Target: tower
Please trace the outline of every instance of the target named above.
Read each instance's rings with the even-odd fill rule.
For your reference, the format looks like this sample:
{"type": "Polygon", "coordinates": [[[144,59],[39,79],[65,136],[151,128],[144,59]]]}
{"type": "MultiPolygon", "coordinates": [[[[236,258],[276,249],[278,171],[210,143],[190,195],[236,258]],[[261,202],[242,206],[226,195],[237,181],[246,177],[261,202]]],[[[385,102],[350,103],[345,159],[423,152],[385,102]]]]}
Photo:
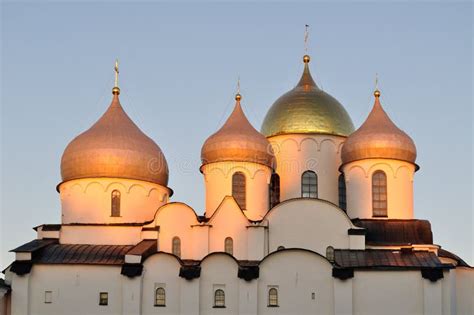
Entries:
{"type": "Polygon", "coordinates": [[[276,171],[273,177],[273,183],[280,187],[280,201],[302,197],[323,199],[338,204],[340,198],[338,184],[340,174],[339,169],[341,164],[340,149],[346,138],[354,129],[351,119],[342,105],[333,97],[319,88],[313,79],[309,70],[310,57],[306,54],[303,58],[304,68],[301,78],[296,87],[286,93],[276,100],[269,110],[264,120],[261,130],[271,143],[276,159],[276,171]]]}
{"type": "Polygon", "coordinates": [[[118,63],[115,67],[115,85],[112,91],[113,96],[111,104],[101,118],[90,128],[71,141],[66,148],[61,158],[61,171],[62,181],[57,187],[61,199],[63,224],[90,223],[98,224],[121,223],[142,223],[152,219],[158,207],[167,202],[173,191],[167,187],[168,179],[168,166],[164,155],[156,143],[142,132],[134,122],[128,117],[121,104],[119,98],[120,90],[118,86],[118,63]]]}
{"type": "Polygon", "coordinates": [[[268,140],[251,125],[244,113],[241,106],[241,94],[236,94],[235,99],[235,105],[232,113],[222,127],[205,141],[201,151],[202,165],[199,169],[204,176],[206,191],[206,217],[210,217],[221,203],[225,196],[233,196],[248,218],[252,220],[260,220],[269,209],[269,183],[274,164],[274,156],[268,140]]]}
{"type": "Polygon", "coordinates": [[[380,100],[381,91],[374,91],[375,100],[374,105],[366,120],[359,129],[349,136],[342,149],[342,160],[343,164],[341,168],[345,176],[347,189],[347,203],[348,215],[352,218],[379,218],[402,219],[413,219],[413,180],[414,174],[418,167],[415,163],[416,157],[416,148],[413,140],[393,123],[382,107],[380,100]]]}

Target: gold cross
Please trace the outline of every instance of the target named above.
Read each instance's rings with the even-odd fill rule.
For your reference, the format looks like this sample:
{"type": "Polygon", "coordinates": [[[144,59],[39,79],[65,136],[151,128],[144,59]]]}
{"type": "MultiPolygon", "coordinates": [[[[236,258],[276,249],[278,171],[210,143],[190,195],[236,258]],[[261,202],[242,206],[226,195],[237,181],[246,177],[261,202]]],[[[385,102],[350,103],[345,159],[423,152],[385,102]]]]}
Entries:
{"type": "Polygon", "coordinates": [[[118,82],[119,68],[118,59],[116,59],[115,64],[114,71],[115,69],[115,82],[114,87],[118,87],[118,82]]]}

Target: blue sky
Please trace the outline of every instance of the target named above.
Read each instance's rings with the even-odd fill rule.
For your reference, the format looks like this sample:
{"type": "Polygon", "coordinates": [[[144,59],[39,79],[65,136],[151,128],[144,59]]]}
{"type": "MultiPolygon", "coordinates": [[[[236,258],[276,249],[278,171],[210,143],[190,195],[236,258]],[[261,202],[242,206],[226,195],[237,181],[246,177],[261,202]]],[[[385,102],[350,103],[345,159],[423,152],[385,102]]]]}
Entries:
{"type": "Polygon", "coordinates": [[[96,121],[110,104],[114,59],[120,59],[121,102],[132,119],[159,144],[168,159],[170,170],[170,186],[175,192],[172,200],[187,202],[201,214],[204,203],[204,184],[199,170],[201,145],[222,123],[231,110],[238,76],[240,76],[244,110],[252,123],[259,129],[266,112],[274,100],[297,83],[302,67],[304,24],[311,25],[309,46],[312,72],[318,84],[343,103],[358,128],[372,107],[375,72],[379,73],[383,107],[399,127],[411,135],[417,145],[419,170],[415,177],[415,216],[432,222],[435,243],[458,254],[470,263],[474,263],[473,250],[472,149],[473,141],[472,118],[472,3],[448,4],[422,2],[386,3],[226,3],[115,3],[87,2],[83,4],[45,2],[15,4],[11,2],[2,5],[1,96],[2,168],[0,234],[0,267],[4,267],[14,258],[7,251],[36,237],[31,227],[44,223],[60,223],[60,202],[55,187],[60,181],[59,165],[62,152],[69,141],[96,121]]]}

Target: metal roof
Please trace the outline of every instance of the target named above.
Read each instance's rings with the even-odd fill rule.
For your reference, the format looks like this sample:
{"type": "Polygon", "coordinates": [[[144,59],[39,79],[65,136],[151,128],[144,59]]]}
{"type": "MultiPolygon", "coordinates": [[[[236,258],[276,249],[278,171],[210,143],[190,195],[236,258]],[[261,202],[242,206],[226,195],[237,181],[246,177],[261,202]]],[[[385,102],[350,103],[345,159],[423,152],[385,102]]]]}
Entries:
{"type": "Polygon", "coordinates": [[[435,253],[427,251],[413,251],[405,252],[402,250],[375,250],[367,249],[365,250],[335,250],[335,262],[339,267],[346,268],[370,268],[411,268],[415,269],[424,268],[441,268],[445,267],[441,261],[438,258],[435,253]]]}
{"type": "Polygon", "coordinates": [[[90,264],[113,265],[120,265],[124,263],[124,258],[126,253],[131,250],[134,246],[130,245],[93,245],[71,244],[54,244],[44,248],[35,260],[36,263],[55,264],[90,264]]]}
{"type": "Polygon", "coordinates": [[[34,252],[47,246],[51,244],[57,243],[57,240],[47,239],[35,239],[10,251],[11,252],[34,252]]]}
{"type": "Polygon", "coordinates": [[[354,225],[367,229],[366,237],[365,237],[367,245],[395,245],[418,244],[433,244],[433,239],[430,222],[426,220],[416,220],[390,219],[386,220],[370,219],[355,219],[353,220],[354,225]]]}

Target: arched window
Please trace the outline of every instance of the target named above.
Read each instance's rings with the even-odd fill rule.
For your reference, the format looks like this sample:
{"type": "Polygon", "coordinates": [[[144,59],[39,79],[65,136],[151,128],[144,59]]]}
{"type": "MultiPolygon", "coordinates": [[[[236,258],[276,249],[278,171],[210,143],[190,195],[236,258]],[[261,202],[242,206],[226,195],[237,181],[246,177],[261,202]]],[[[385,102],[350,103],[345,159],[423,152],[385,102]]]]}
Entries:
{"type": "Polygon", "coordinates": [[[307,198],[318,198],[318,188],[317,175],[315,172],[311,171],[307,170],[309,171],[305,171],[302,175],[301,189],[302,195],[300,196],[307,198]]]}
{"type": "Polygon", "coordinates": [[[387,217],[387,183],[386,174],[382,171],[375,171],[372,176],[372,193],[373,215],[375,217],[387,217]]]}
{"type": "Polygon", "coordinates": [[[231,237],[227,237],[225,240],[225,252],[231,255],[233,255],[233,239],[231,237]]]}
{"type": "Polygon", "coordinates": [[[174,237],[172,240],[172,253],[178,257],[181,257],[181,242],[179,237],[174,237]]]}
{"type": "Polygon", "coordinates": [[[270,208],[272,208],[275,206],[280,203],[280,178],[278,174],[274,173],[271,175],[270,188],[269,194],[270,202],[270,208]]]}
{"type": "Polygon", "coordinates": [[[246,209],[246,180],[245,175],[241,172],[237,172],[233,174],[232,179],[232,195],[240,207],[242,209],[246,209]]]}
{"type": "Polygon", "coordinates": [[[277,307],[278,305],[278,290],[275,288],[270,288],[268,292],[268,307],[277,307]]]}
{"type": "Polygon", "coordinates": [[[326,257],[330,262],[334,262],[335,258],[335,254],[334,249],[332,246],[328,246],[326,249],[326,257]]]}
{"type": "Polygon", "coordinates": [[[111,216],[114,217],[119,217],[120,215],[120,202],[121,196],[120,191],[116,190],[113,190],[111,194],[111,216]]]}
{"type": "Polygon", "coordinates": [[[166,304],[166,296],[165,289],[162,287],[158,287],[155,292],[155,306],[165,306],[166,304]]]}
{"type": "Polygon", "coordinates": [[[341,174],[338,179],[338,183],[339,201],[339,207],[345,211],[346,211],[347,207],[346,194],[346,187],[344,174],[341,174]]]}
{"type": "Polygon", "coordinates": [[[222,289],[218,289],[215,291],[214,302],[214,307],[218,308],[222,308],[225,307],[225,293],[222,289]]]}

